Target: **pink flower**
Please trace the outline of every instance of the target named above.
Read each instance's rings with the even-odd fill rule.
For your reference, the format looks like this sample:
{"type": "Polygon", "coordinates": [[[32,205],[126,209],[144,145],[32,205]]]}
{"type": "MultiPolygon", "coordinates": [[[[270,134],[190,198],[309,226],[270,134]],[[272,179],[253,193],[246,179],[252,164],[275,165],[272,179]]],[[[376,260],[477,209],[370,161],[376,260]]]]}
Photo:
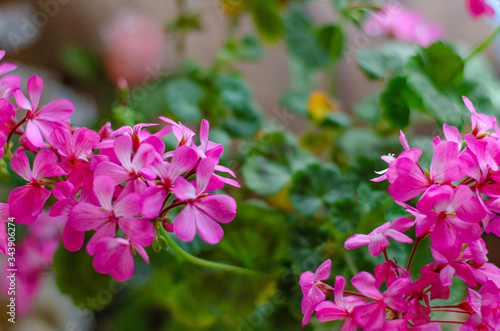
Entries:
{"type": "Polygon", "coordinates": [[[43,87],[43,80],[34,74],[27,82],[27,89],[29,94],[30,100],[27,99],[21,91],[16,91],[15,98],[19,108],[28,110],[26,117],[27,125],[25,134],[28,140],[36,147],[44,147],[43,137],[47,142],[52,143],[51,134],[57,128],[65,127],[65,123],[74,111],[74,106],[69,100],[61,99],[55,100],[39,109],[38,107],[43,87]]]}
{"type": "Polygon", "coordinates": [[[223,238],[223,228],[217,223],[228,223],[233,220],[236,214],[236,202],[232,197],[220,194],[206,194],[207,187],[213,174],[215,165],[213,160],[206,158],[201,161],[196,170],[196,186],[181,176],[177,179],[173,189],[175,196],[181,201],[186,203],[186,207],[181,210],[177,216],[174,223],[174,232],[182,241],[193,241],[197,229],[201,239],[210,244],[216,244],[223,238]]]}
{"type": "Polygon", "coordinates": [[[433,243],[431,246],[432,255],[438,264],[436,269],[439,273],[439,278],[442,285],[449,288],[452,284],[452,280],[455,275],[464,281],[469,287],[476,287],[476,281],[471,266],[460,258],[462,244],[452,246],[447,248],[440,248],[433,243]]]}
{"type": "Polygon", "coordinates": [[[4,147],[6,143],[6,136],[2,133],[0,131],[0,160],[3,156],[5,151],[4,147]]]}
{"type": "Polygon", "coordinates": [[[439,25],[427,22],[421,14],[403,7],[399,2],[391,2],[381,10],[372,14],[370,18],[363,23],[363,29],[366,34],[373,36],[383,34],[390,35],[400,40],[417,43],[425,47],[429,46],[433,42],[443,37],[444,33],[443,28],[439,25]]]}
{"type": "Polygon", "coordinates": [[[485,0],[466,0],[466,8],[469,14],[472,18],[476,18],[484,14],[487,16],[492,17],[496,14],[494,10],[491,6],[487,4],[485,0]]]}
{"type": "Polygon", "coordinates": [[[10,217],[9,213],[9,209],[8,205],[4,203],[0,203],[0,253],[7,255],[8,249],[8,237],[6,229],[7,223],[10,222],[9,217],[10,217]]]}
{"type": "Polygon", "coordinates": [[[133,154],[132,145],[132,138],[126,134],[117,138],[114,142],[114,152],[121,165],[116,164],[108,161],[103,162],[98,165],[95,170],[95,176],[105,175],[111,177],[116,185],[135,179],[143,177],[152,180],[156,178],[156,175],[146,168],[158,157],[159,157],[154,148],[148,144],[141,144],[136,153],[133,154]]]}
{"type": "Polygon", "coordinates": [[[60,165],[64,170],[70,174],[70,181],[74,184],[83,181],[85,174],[89,172],[89,159],[93,157],[92,149],[99,141],[99,137],[96,132],[86,128],[75,129],[72,134],[68,128],[56,128],[51,136],[54,143],[54,147],[57,148],[58,152],[62,157],[62,161],[60,165]]]}
{"type": "MultiPolygon", "coordinates": [[[[54,197],[60,200],[52,205],[49,215],[52,217],[63,215],[68,216],[74,206],[78,204],[78,202],[90,202],[92,193],[87,184],[83,186],[78,201],[77,194],[80,190],[80,187],[75,187],[70,181],[64,181],[56,184],[52,190],[54,197]]],[[[74,252],[78,250],[82,247],[84,242],[85,232],[74,229],[69,220],[65,223],[63,241],[65,248],[69,251],[74,252]]]]}
{"type": "MultiPolygon", "coordinates": [[[[0,133],[7,135],[13,130],[17,123],[16,120],[16,110],[13,104],[9,102],[5,99],[0,99],[0,133]]],[[[20,133],[23,131],[19,127],[16,133],[20,133]]]]}
{"type": "Polygon", "coordinates": [[[498,320],[498,315],[496,316],[497,324],[493,317],[494,314],[493,309],[498,308],[500,304],[499,288],[491,280],[482,285],[480,290],[476,291],[470,288],[468,289],[469,293],[467,300],[472,310],[472,314],[467,320],[464,326],[470,327],[471,330],[479,329],[480,324],[487,326],[487,330],[498,330],[499,325],[498,320]]]}
{"type": "Polygon", "coordinates": [[[24,152],[16,152],[11,161],[11,166],[14,171],[24,179],[29,182],[27,185],[14,189],[11,193],[8,199],[9,208],[9,212],[11,216],[16,218],[16,222],[20,224],[31,224],[41,212],[46,202],[50,195],[50,191],[44,187],[43,177],[52,177],[64,175],[65,173],[57,164],[57,156],[52,152],[48,150],[41,150],[34,159],[33,167],[33,171],[31,170],[28,158],[24,152]]]}
{"type": "Polygon", "coordinates": [[[353,311],[356,325],[362,327],[366,330],[381,330],[385,320],[386,307],[400,312],[404,311],[408,308],[408,304],[403,296],[410,291],[411,282],[409,278],[405,277],[397,280],[389,286],[387,290],[383,293],[376,286],[375,278],[372,274],[363,271],[354,276],[351,281],[352,285],[365,296],[374,301],[356,306],[353,311]]]}
{"type": "Polygon", "coordinates": [[[388,222],[377,228],[368,235],[356,234],[345,241],[344,247],[347,249],[354,249],[365,245],[369,245],[369,253],[374,256],[378,255],[389,246],[388,238],[391,238],[399,242],[411,244],[414,240],[402,233],[412,227],[414,222],[411,218],[398,218],[392,222],[388,222]]]}
{"type": "Polygon", "coordinates": [[[115,83],[119,78],[123,78],[132,86],[146,84],[148,80],[154,78],[161,73],[159,69],[165,46],[164,30],[161,24],[156,23],[151,17],[132,12],[125,11],[117,14],[102,31],[102,38],[105,46],[104,53],[104,59],[106,70],[111,80],[115,83]]]}
{"type": "MultiPolygon", "coordinates": [[[[483,135],[488,134],[488,130],[492,129],[492,128],[496,129],[498,135],[497,119],[493,116],[482,114],[478,114],[476,111],[474,106],[471,101],[467,97],[463,96],[462,98],[466,106],[471,113],[472,130],[472,134],[477,137],[483,135]]],[[[470,2],[482,2],[484,1],[478,0],[473,0],[470,2]]]]}
{"type": "Polygon", "coordinates": [[[96,271],[105,274],[109,274],[118,281],[124,281],[129,279],[134,273],[134,261],[132,252],[132,248],[149,264],[149,258],[143,247],[139,244],[129,239],[119,238],[104,236],[98,240],[95,246],[96,251],[93,262],[96,271]]]}
{"type": "Polygon", "coordinates": [[[316,311],[316,316],[321,322],[345,319],[341,331],[356,331],[356,327],[354,321],[353,308],[366,302],[361,297],[352,296],[344,297],[345,279],[341,276],[337,276],[334,285],[334,302],[328,301],[324,301],[318,304],[315,309],[316,311]]]}
{"type": "Polygon", "coordinates": [[[122,229],[124,233],[134,241],[141,245],[148,246],[154,241],[155,231],[153,224],[148,220],[138,217],[142,212],[143,202],[142,196],[138,193],[120,194],[113,205],[112,202],[115,189],[115,184],[112,178],[108,176],[97,176],[94,180],[94,192],[100,204],[100,207],[86,202],[80,202],[71,210],[70,217],[71,226],[76,230],[81,231],[97,230],[86,248],[92,256],[95,251],[94,248],[100,238],[104,236],[115,237],[118,225],[122,229]]]}
{"type": "Polygon", "coordinates": [[[446,248],[452,246],[457,242],[462,243],[470,243],[480,238],[481,230],[478,224],[485,215],[485,213],[478,200],[467,186],[463,185],[453,188],[448,185],[430,187],[417,203],[417,211],[413,212],[416,217],[416,235],[420,237],[427,231],[432,231],[430,239],[436,247],[446,248]]]}
{"type": "Polygon", "coordinates": [[[192,144],[192,137],[196,135],[195,134],[192,130],[182,124],[181,122],[177,123],[170,119],[162,116],[160,116],[159,119],[168,123],[171,124],[172,131],[179,143],[179,145],[181,145],[185,144],[189,146],[192,144]]]}
{"type": "Polygon", "coordinates": [[[314,273],[307,271],[301,274],[299,284],[301,287],[303,295],[303,299],[301,305],[304,316],[302,322],[302,326],[306,325],[309,321],[317,305],[325,300],[326,296],[316,285],[329,278],[331,269],[331,261],[332,260],[328,259],[319,266],[314,273]]]}

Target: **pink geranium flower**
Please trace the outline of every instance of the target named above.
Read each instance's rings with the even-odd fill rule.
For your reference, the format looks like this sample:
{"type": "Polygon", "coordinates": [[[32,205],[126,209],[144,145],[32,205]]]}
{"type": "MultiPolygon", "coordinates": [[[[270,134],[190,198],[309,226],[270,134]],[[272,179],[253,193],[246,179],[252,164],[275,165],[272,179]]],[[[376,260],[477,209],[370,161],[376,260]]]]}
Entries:
{"type": "Polygon", "coordinates": [[[356,234],[346,240],[344,246],[347,249],[354,249],[368,244],[369,253],[374,256],[379,255],[389,244],[388,238],[391,238],[399,242],[411,244],[413,240],[402,232],[404,232],[413,226],[414,222],[411,218],[398,218],[392,222],[388,222],[377,228],[367,235],[361,234],[356,234]]]}
{"type": "Polygon", "coordinates": [[[390,285],[387,290],[383,293],[377,288],[374,276],[372,274],[363,271],[354,276],[351,281],[352,285],[359,291],[368,298],[375,301],[355,306],[353,312],[356,325],[362,327],[366,330],[381,330],[384,324],[386,308],[387,307],[396,311],[404,311],[408,308],[408,304],[403,296],[410,292],[411,281],[408,277],[400,278],[390,285]]]}
{"type": "Polygon", "coordinates": [[[0,131],[0,160],[3,156],[5,151],[4,147],[6,143],[6,136],[2,133],[0,131]]]}
{"type": "Polygon", "coordinates": [[[16,101],[19,107],[28,111],[26,116],[27,124],[25,135],[34,146],[39,147],[44,147],[43,137],[47,142],[52,143],[51,134],[57,128],[66,127],[65,123],[74,111],[74,106],[69,100],[63,99],[56,100],[38,109],[38,107],[43,87],[43,80],[34,74],[27,82],[27,88],[29,96],[29,101],[21,91],[16,91],[15,96],[16,101]]]}
{"type": "Polygon", "coordinates": [[[11,216],[16,218],[16,222],[22,224],[31,224],[41,212],[45,204],[51,193],[48,189],[44,187],[45,183],[42,177],[52,177],[64,175],[65,173],[57,164],[57,157],[52,151],[46,150],[42,150],[35,156],[32,172],[28,158],[24,152],[18,152],[12,157],[11,166],[14,171],[24,179],[29,182],[27,185],[14,189],[8,198],[9,212],[11,216]]]}
{"type": "Polygon", "coordinates": [[[353,296],[344,297],[345,279],[341,276],[337,276],[335,280],[334,289],[334,302],[328,301],[323,301],[316,306],[316,316],[321,322],[345,319],[341,329],[343,331],[356,331],[356,327],[354,321],[353,308],[359,305],[365,303],[365,300],[359,297],[353,296]]]}
{"type": "Polygon", "coordinates": [[[466,0],[466,8],[469,14],[472,18],[476,18],[484,14],[485,15],[491,17],[495,16],[495,12],[493,8],[489,5],[487,3],[485,0],[466,0]]]}
{"type": "Polygon", "coordinates": [[[372,36],[384,34],[392,36],[400,40],[417,43],[425,47],[429,46],[433,42],[443,37],[444,33],[442,27],[437,24],[427,22],[421,14],[403,7],[399,2],[391,2],[381,10],[373,13],[369,19],[364,22],[363,29],[365,33],[372,36]]]}
{"type": "Polygon", "coordinates": [[[95,251],[96,251],[93,262],[96,271],[105,274],[109,274],[118,281],[124,281],[130,279],[134,272],[134,261],[132,252],[132,248],[149,264],[149,258],[143,247],[135,241],[129,239],[104,236],[98,240],[95,246],[95,251]]]}
{"type": "Polygon", "coordinates": [[[228,223],[232,221],[236,214],[236,203],[234,199],[228,195],[216,194],[206,194],[207,187],[213,174],[215,165],[213,160],[206,158],[201,161],[196,170],[196,186],[181,176],[177,179],[173,189],[175,196],[181,201],[186,203],[186,207],[181,210],[177,216],[174,223],[174,232],[182,241],[193,241],[197,229],[201,238],[208,243],[215,244],[219,242],[223,236],[223,228],[217,223],[228,223]]]}
{"type": "Polygon", "coordinates": [[[6,229],[6,224],[7,222],[8,224],[10,215],[9,214],[9,209],[8,205],[4,203],[0,203],[0,253],[1,253],[6,255],[8,251],[8,237],[6,229]]]}
{"type": "Polygon", "coordinates": [[[460,243],[470,243],[480,238],[481,230],[478,224],[486,214],[478,200],[467,186],[463,185],[453,188],[448,185],[430,187],[417,203],[417,211],[411,211],[416,217],[416,235],[421,236],[432,228],[431,240],[436,247],[446,248],[454,245],[457,241],[460,243]]]}
{"type": "Polygon", "coordinates": [[[138,193],[125,194],[124,192],[118,196],[114,204],[112,202],[115,189],[115,183],[111,177],[107,176],[97,176],[94,180],[94,192],[100,204],[100,207],[86,202],[80,202],[71,210],[70,217],[71,226],[78,231],[82,231],[97,230],[86,248],[92,256],[95,252],[94,247],[102,236],[116,236],[117,226],[122,229],[124,233],[134,241],[142,245],[147,246],[153,242],[155,234],[155,230],[153,224],[148,220],[138,217],[142,212],[143,202],[142,196],[138,193]]]}
{"type": "Polygon", "coordinates": [[[321,281],[329,279],[331,268],[331,261],[332,260],[328,259],[319,266],[314,273],[310,271],[307,271],[301,274],[299,284],[301,287],[303,295],[303,299],[301,305],[304,316],[302,322],[302,326],[306,325],[309,321],[317,305],[324,301],[326,297],[325,293],[319,289],[316,285],[321,283],[321,281]]]}

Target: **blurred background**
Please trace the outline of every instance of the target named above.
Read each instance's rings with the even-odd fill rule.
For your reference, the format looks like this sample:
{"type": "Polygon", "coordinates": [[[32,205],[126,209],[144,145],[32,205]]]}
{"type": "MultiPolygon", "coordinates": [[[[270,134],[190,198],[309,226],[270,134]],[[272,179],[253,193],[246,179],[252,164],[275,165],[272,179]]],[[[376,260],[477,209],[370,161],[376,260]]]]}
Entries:
{"type": "MultiPolygon", "coordinates": [[[[223,143],[227,155],[223,163],[236,171],[243,188],[229,192],[238,200],[238,217],[225,227],[226,235],[219,245],[212,247],[198,240],[182,246],[192,254],[268,272],[273,278],[255,279],[212,271],[189,265],[169,251],[150,252],[151,265],[136,261],[136,273],[130,281],[119,283],[94,271],[85,252],[70,253],[60,249],[53,252],[54,267],[48,262],[30,295],[32,302],[19,316],[14,326],[1,319],[0,330],[301,330],[299,274],[314,269],[327,258],[335,259],[333,274],[352,274],[357,269],[371,269],[378,261],[364,252],[345,255],[341,242],[356,231],[367,231],[405,212],[388,203],[387,185],[370,183],[374,171],[386,168],[379,155],[402,150],[397,140],[398,130],[407,125],[412,146],[427,147],[448,115],[439,115],[440,107],[463,108],[453,124],[467,126],[467,113],[457,100],[466,91],[482,112],[494,114],[498,111],[498,56],[494,47],[465,66],[462,85],[453,87],[440,104],[426,102],[406,119],[386,118],[379,100],[385,83],[404,66],[396,67],[419,52],[419,43],[397,40],[392,33],[371,36],[361,24],[375,8],[369,1],[201,0],[134,1],[130,0],[0,0],[0,48],[7,51],[6,60],[16,63],[24,84],[35,73],[45,80],[42,102],[66,97],[76,105],[72,123],[97,130],[109,120],[115,128],[140,122],[156,122],[159,114],[184,122],[196,132],[202,117],[211,120],[211,140],[223,143]],[[370,50],[380,50],[388,65],[363,60],[370,50]],[[118,80],[127,80],[129,92],[120,91],[118,80]]],[[[468,53],[493,31],[490,20],[470,18],[462,1],[452,0],[400,1],[403,6],[421,13],[425,20],[440,25],[440,39],[446,40],[460,57],[468,53]]],[[[325,330],[338,329],[340,325],[312,322],[304,329],[325,330]]],[[[407,257],[406,248],[396,246],[394,254],[402,261],[407,257]]],[[[1,199],[6,199],[11,184],[2,184],[1,199]]]]}

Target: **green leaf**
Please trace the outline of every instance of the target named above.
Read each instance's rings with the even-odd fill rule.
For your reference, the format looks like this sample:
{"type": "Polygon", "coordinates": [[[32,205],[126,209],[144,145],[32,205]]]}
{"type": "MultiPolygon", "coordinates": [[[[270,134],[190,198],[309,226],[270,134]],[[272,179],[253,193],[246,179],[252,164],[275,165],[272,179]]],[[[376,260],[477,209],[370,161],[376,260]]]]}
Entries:
{"type": "Polygon", "coordinates": [[[88,82],[98,82],[104,78],[103,67],[102,69],[101,61],[98,56],[94,54],[89,50],[77,45],[69,45],[64,48],[60,54],[60,58],[62,65],[67,72],[76,79],[88,82]]]}
{"type": "Polygon", "coordinates": [[[308,116],[309,112],[308,111],[309,92],[287,91],[280,96],[280,101],[283,106],[288,110],[294,113],[304,117],[308,116]]]}
{"type": "Polygon", "coordinates": [[[166,106],[173,114],[177,118],[182,121],[195,122],[199,122],[202,118],[202,114],[198,104],[202,96],[203,91],[199,85],[195,82],[186,78],[176,78],[166,83],[165,90],[166,106]]]}
{"type": "Polygon", "coordinates": [[[415,57],[415,61],[419,66],[431,80],[436,87],[441,90],[458,84],[463,80],[464,61],[451,46],[442,42],[437,42],[426,48],[421,50],[419,54],[415,57]]]}
{"type": "Polygon", "coordinates": [[[262,156],[257,155],[249,158],[242,167],[242,173],[245,182],[250,189],[264,196],[269,196],[277,193],[290,181],[291,175],[289,171],[286,167],[268,159],[262,156]]]}
{"type": "Polygon", "coordinates": [[[183,13],[176,19],[168,24],[166,29],[168,32],[177,31],[189,32],[190,31],[198,31],[202,29],[201,22],[201,12],[197,12],[195,13],[183,13]]]}
{"type": "Polygon", "coordinates": [[[248,7],[250,12],[251,12],[254,23],[258,31],[265,40],[270,41],[275,41],[282,36],[284,29],[283,22],[279,10],[279,6],[277,1],[261,0],[248,0],[248,7]]]}
{"type": "Polygon", "coordinates": [[[334,112],[328,112],[325,119],[321,122],[321,126],[337,128],[345,128],[351,125],[351,118],[346,114],[342,112],[336,111],[334,112]]]}
{"type": "Polygon", "coordinates": [[[344,35],[341,27],[336,25],[329,24],[321,27],[317,33],[317,37],[319,42],[322,46],[328,55],[330,59],[338,59],[342,54],[344,47],[344,35]]]}
{"type": "Polygon", "coordinates": [[[307,216],[312,216],[316,214],[323,205],[332,203],[342,198],[349,196],[349,189],[344,180],[340,170],[331,165],[327,167],[317,164],[312,164],[305,169],[294,174],[292,180],[292,185],[289,194],[292,205],[300,212],[307,216]]]}
{"type": "Polygon", "coordinates": [[[239,54],[241,59],[249,61],[257,61],[261,59],[263,55],[263,50],[261,45],[255,36],[251,35],[247,35],[242,38],[240,45],[239,54]]]}
{"type": "Polygon", "coordinates": [[[357,54],[356,59],[358,67],[370,78],[375,79],[382,79],[389,75],[398,74],[403,68],[408,59],[415,54],[418,46],[399,43],[388,43],[381,48],[376,50],[370,49],[360,50],[357,54]]]}
{"type": "Polygon", "coordinates": [[[317,37],[313,26],[309,18],[302,7],[294,6],[289,9],[285,18],[285,40],[290,53],[310,68],[317,68],[324,67],[328,62],[328,50],[320,42],[317,37]]]}
{"type": "Polygon", "coordinates": [[[225,76],[220,76],[216,83],[220,91],[220,97],[229,107],[237,109],[247,109],[251,101],[251,93],[250,89],[248,85],[242,78],[236,76],[229,75],[225,76]]]}
{"type": "Polygon", "coordinates": [[[379,105],[378,96],[372,95],[367,97],[360,103],[354,105],[354,112],[356,116],[365,121],[369,123],[375,123],[379,121],[381,111],[379,105]]]}
{"type": "Polygon", "coordinates": [[[394,128],[401,129],[405,127],[409,124],[410,110],[409,100],[415,99],[415,96],[412,90],[407,87],[406,77],[395,77],[389,81],[385,90],[380,97],[380,106],[382,110],[382,115],[394,128]]]}
{"type": "Polygon", "coordinates": [[[114,293],[113,288],[115,281],[108,275],[104,275],[96,272],[92,264],[92,257],[87,254],[84,248],[76,252],[69,252],[61,245],[55,254],[53,267],[55,271],[55,277],[58,288],[62,293],[70,296],[75,305],[91,310],[99,311],[103,309],[110,303],[114,293]]]}
{"type": "Polygon", "coordinates": [[[234,137],[242,137],[249,138],[256,134],[260,130],[261,126],[261,112],[260,108],[256,105],[252,103],[246,108],[237,108],[233,109],[232,115],[224,119],[223,124],[223,128],[230,134],[234,137]]]}

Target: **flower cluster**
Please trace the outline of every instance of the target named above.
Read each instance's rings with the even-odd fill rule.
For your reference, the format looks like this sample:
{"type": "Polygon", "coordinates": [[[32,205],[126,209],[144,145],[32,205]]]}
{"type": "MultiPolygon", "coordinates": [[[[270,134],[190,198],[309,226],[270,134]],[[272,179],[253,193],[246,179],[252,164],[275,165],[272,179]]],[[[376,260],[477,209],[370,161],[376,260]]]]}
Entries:
{"type": "Polygon", "coordinates": [[[390,2],[382,9],[373,13],[363,24],[363,30],[368,36],[387,35],[392,36],[397,39],[408,42],[416,43],[426,47],[444,36],[443,28],[437,24],[427,22],[423,16],[419,12],[408,9],[402,6],[400,2],[390,2]]]}
{"type": "Polygon", "coordinates": [[[356,330],[356,326],[368,330],[440,330],[440,323],[456,323],[461,325],[459,330],[500,330],[500,268],[488,262],[486,246],[481,236],[482,232],[493,233],[500,237],[500,134],[495,117],[476,113],[473,104],[464,96],[464,102],[471,113],[472,131],[462,136],[458,129],[444,124],[444,140],[438,137],[433,140],[433,154],[430,168],[423,170],[419,162],[422,150],[410,147],[402,131],[399,138],[405,150],[398,156],[391,155],[382,157],[390,166],[372,181],[387,180],[390,184],[388,190],[395,202],[404,207],[411,216],[396,219],[377,228],[367,235],[356,234],[345,241],[345,249],[352,249],[367,245],[369,254],[376,256],[383,254],[384,261],[375,268],[374,274],[363,271],[353,277],[350,284],[360,292],[344,291],[346,280],[338,275],[333,288],[321,282],[329,278],[331,261],[324,262],[314,274],[308,271],[302,274],[300,281],[304,296],[302,303],[303,325],[308,322],[315,310],[319,321],[345,320],[342,330],[356,330]],[[421,267],[419,276],[412,275],[410,269],[417,246],[424,240],[430,240],[430,253],[434,262],[421,267]],[[406,244],[414,244],[407,266],[402,266],[388,257],[387,248],[390,244],[389,239],[406,244]],[[433,304],[434,299],[448,300],[454,279],[461,281],[468,287],[468,295],[465,301],[444,306],[433,304]],[[464,316],[462,321],[432,320],[433,313],[438,311],[456,312],[464,316]],[[415,240],[404,233],[414,228],[415,240]],[[326,294],[334,294],[334,301],[326,301],[326,294]]]}
{"type": "MultiPolygon", "coordinates": [[[[9,160],[11,169],[25,180],[25,185],[16,188],[10,193],[7,203],[0,203],[2,219],[0,225],[0,251],[6,255],[7,239],[4,223],[11,217],[19,224],[38,224],[50,196],[58,200],[50,208],[49,217],[63,220],[63,242],[66,249],[75,252],[84,246],[86,231],[94,232],[86,246],[87,252],[94,257],[93,264],[97,272],[109,274],[119,281],[129,279],[134,271],[134,252],[149,262],[145,247],[165,241],[159,232],[170,231],[183,241],[192,241],[197,232],[201,239],[210,244],[217,244],[224,235],[220,223],[232,222],[236,213],[236,202],[231,196],[211,193],[223,188],[227,184],[238,187],[236,180],[220,175],[224,173],[235,176],[231,170],[218,163],[223,150],[222,145],[209,141],[209,123],[204,119],[201,125],[198,144],[194,139],[195,133],[188,128],[167,118],[159,117],[167,125],[153,134],[149,129],[159,124],[144,123],[112,130],[109,122],[97,132],[84,127],[79,128],[72,126],[69,119],[75,108],[70,101],[61,99],[53,101],[43,106],[39,105],[44,81],[36,75],[27,80],[27,96],[20,89],[18,76],[4,76],[0,81],[0,155],[9,160]],[[177,141],[177,148],[168,151],[162,138],[172,133],[177,141]],[[179,206],[179,211],[174,222],[167,218],[167,212],[179,206]],[[18,137],[20,148],[13,149],[12,137],[18,137]]],[[[0,74],[4,74],[16,68],[5,62],[0,67],[0,74]]]]}

